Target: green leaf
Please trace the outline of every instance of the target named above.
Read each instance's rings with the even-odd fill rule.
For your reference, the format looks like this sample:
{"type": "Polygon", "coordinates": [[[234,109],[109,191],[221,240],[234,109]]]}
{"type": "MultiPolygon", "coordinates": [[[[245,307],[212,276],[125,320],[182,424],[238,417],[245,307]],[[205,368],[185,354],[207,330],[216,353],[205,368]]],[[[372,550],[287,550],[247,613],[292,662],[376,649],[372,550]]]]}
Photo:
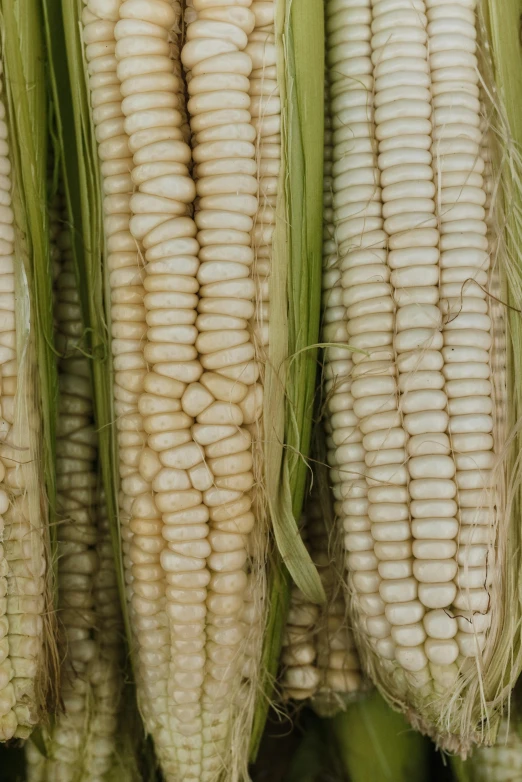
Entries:
{"type": "Polygon", "coordinates": [[[322,0],[301,0],[298,5],[289,0],[276,3],[276,43],[278,51],[278,81],[281,97],[282,138],[280,186],[276,208],[277,218],[273,240],[270,292],[269,348],[264,381],[264,455],[265,489],[271,526],[277,547],[270,560],[268,614],[263,644],[260,694],[257,702],[250,748],[251,760],[255,759],[266,720],[278,667],[292,580],[312,602],[324,603],[325,593],[317,571],[300,536],[298,522],[301,514],[308,471],[307,459],[310,447],[317,368],[321,291],[322,257],[323,152],[324,130],[323,106],[324,96],[324,12],[322,0]]]}
{"type": "Polygon", "coordinates": [[[105,250],[103,233],[102,190],[94,128],[92,123],[83,46],[80,33],[82,5],[81,0],[42,0],[48,53],[48,66],[52,97],[56,112],[57,148],[61,158],[66,198],[74,239],[75,260],[85,329],[85,349],[91,360],[95,417],[97,426],[100,462],[111,529],[121,602],[127,637],[130,645],[131,635],[124,589],[124,578],[117,498],[119,479],[113,408],[113,376],[109,324],[109,286],[105,284],[107,271],[104,264],[105,250]]]}
{"type": "MultiPolygon", "coordinates": [[[[17,321],[17,340],[28,339],[29,331],[35,342],[37,361],[38,391],[42,424],[42,438],[38,446],[41,451],[49,512],[50,530],[53,542],[56,537],[54,524],[55,490],[55,423],[57,392],[57,380],[54,356],[52,279],[47,202],[48,103],[45,76],[41,10],[38,0],[2,0],[0,4],[5,93],[7,100],[8,140],[12,165],[13,201],[16,227],[15,254],[24,264],[24,293],[29,296],[28,309],[27,333],[22,335],[17,321]]],[[[24,305],[19,297],[17,319],[24,305]]]]}

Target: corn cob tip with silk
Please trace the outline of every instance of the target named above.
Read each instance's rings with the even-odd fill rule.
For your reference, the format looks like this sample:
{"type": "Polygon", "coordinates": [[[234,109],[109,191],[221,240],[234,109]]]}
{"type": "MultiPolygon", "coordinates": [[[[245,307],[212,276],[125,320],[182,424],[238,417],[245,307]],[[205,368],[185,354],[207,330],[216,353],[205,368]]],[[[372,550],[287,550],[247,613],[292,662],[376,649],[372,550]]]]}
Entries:
{"type": "Polygon", "coordinates": [[[507,272],[489,197],[492,190],[491,152],[487,147],[487,124],[480,87],[477,7],[475,0],[326,0],[326,44],[332,136],[332,200],[335,253],[324,277],[326,323],[323,342],[340,344],[325,350],[325,372],[329,411],[328,444],[336,514],[344,527],[348,591],[355,633],[364,666],[388,700],[446,749],[463,752],[494,735],[499,707],[521,664],[513,652],[519,606],[506,552],[512,500],[520,481],[506,441],[506,341],[502,330],[507,272]],[[514,622],[504,620],[506,602],[513,605],[514,622]]]}
{"type": "MultiPolygon", "coordinates": [[[[280,193],[281,125],[273,2],[197,0],[187,4],[183,25],[180,5],[162,0],[87,1],[82,12],[82,27],[93,120],[101,165],[114,375],[114,407],[119,455],[121,535],[139,705],[167,780],[237,780],[246,774],[249,739],[260,675],[261,636],[264,623],[267,528],[261,429],[273,426],[263,415],[265,364],[270,364],[272,244],[280,193]]],[[[276,336],[285,335],[286,321],[276,336]]]]}

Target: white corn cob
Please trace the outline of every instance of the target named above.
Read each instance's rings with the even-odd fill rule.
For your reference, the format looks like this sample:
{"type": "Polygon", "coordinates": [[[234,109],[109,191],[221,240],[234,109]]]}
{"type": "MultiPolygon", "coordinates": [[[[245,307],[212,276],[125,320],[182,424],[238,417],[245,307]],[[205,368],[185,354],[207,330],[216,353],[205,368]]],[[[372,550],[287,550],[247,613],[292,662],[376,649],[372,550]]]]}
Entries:
{"type": "Polygon", "coordinates": [[[340,547],[336,538],[335,526],[329,526],[327,520],[328,516],[320,502],[320,498],[312,496],[307,514],[308,532],[313,560],[318,569],[327,597],[327,603],[320,616],[315,635],[315,645],[317,653],[316,663],[320,676],[320,682],[314,699],[315,703],[334,704],[345,696],[356,694],[363,689],[360,665],[349,624],[344,596],[341,590],[339,577],[341,573],[336,570],[337,553],[340,547]]]}
{"type": "Polygon", "coordinates": [[[320,682],[320,675],[316,663],[315,633],[319,617],[319,610],[318,606],[311,604],[295,586],[292,591],[290,605],[283,643],[281,661],[283,668],[282,686],[285,697],[300,700],[311,698],[316,692],[320,682]]]}
{"type": "MultiPolygon", "coordinates": [[[[262,391],[249,322],[255,315],[254,297],[263,297],[263,286],[250,275],[254,257],[251,233],[258,205],[258,181],[249,93],[252,62],[245,49],[256,19],[248,7],[222,6],[197,0],[187,12],[186,44],[181,55],[187,74],[197,187],[188,175],[191,155],[186,132],[179,51],[179,7],[160,0],[115,2],[108,8],[92,0],[84,13],[84,37],[91,78],[93,113],[102,164],[112,303],[112,325],[120,456],[122,538],[141,707],[167,779],[214,779],[231,766],[232,734],[245,744],[248,735],[234,715],[245,700],[244,674],[251,677],[251,651],[244,637],[257,604],[246,591],[249,548],[247,537],[253,530],[252,493],[254,484],[252,442],[262,405],[262,391]],[[190,206],[196,193],[199,197],[194,220],[190,206]]],[[[253,695],[243,718],[248,722],[253,695]]]]}
{"type": "MultiPolygon", "coordinates": [[[[329,0],[327,7],[327,45],[333,121],[333,164],[334,218],[342,273],[341,286],[349,345],[365,352],[352,354],[352,361],[331,362],[328,370],[344,388],[334,412],[331,408],[331,441],[337,445],[332,476],[338,512],[342,513],[350,583],[361,641],[380,661],[377,677],[392,675],[399,687],[407,687],[422,726],[431,731],[434,721],[450,746],[454,725],[449,728],[433,695],[467,687],[457,665],[482,653],[490,621],[497,503],[492,478],[495,464],[490,366],[491,325],[486,292],[489,265],[481,143],[474,1],[442,2],[426,0],[329,0]]],[[[474,681],[466,694],[476,692],[474,681]]]]}
{"type": "Polygon", "coordinates": [[[0,224],[0,349],[1,381],[0,517],[0,742],[16,737],[26,738],[39,718],[39,704],[43,689],[42,677],[45,664],[44,639],[44,616],[48,606],[45,584],[46,562],[46,536],[44,530],[45,507],[42,501],[39,448],[39,425],[35,397],[36,391],[34,334],[27,335],[28,300],[21,271],[23,248],[18,247],[17,258],[14,254],[15,231],[11,201],[11,178],[4,102],[0,97],[0,185],[1,189],[0,224]],[[22,333],[17,333],[17,323],[23,323],[22,333]]]}

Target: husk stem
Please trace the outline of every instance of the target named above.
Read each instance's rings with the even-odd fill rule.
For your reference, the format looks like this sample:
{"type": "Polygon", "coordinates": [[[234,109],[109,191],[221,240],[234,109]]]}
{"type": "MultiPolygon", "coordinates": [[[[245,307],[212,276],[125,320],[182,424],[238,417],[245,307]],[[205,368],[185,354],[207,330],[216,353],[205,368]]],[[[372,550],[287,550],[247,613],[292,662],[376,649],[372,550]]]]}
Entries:
{"type": "Polygon", "coordinates": [[[275,35],[276,39],[278,83],[281,97],[281,167],[278,190],[276,227],[273,240],[270,291],[269,347],[264,380],[264,486],[276,547],[271,554],[268,590],[268,613],[264,630],[259,691],[250,742],[250,761],[255,760],[269,709],[277,672],[292,579],[312,602],[324,602],[325,596],[319,576],[301,539],[297,526],[303,503],[308,472],[307,457],[310,447],[317,366],[316,362],[320,312],[322,252],[323,117],[316,107],[322,105],[324,64],[323,5],[321,0],[301,0],[298,5],[291,0],[276,0],[275,35]]]}
{"type": "Polygon", "coordinates": [[[371,694],[357,702],[349,704],[344,712],[335,717],[330,724],[337,741],[338,750],[350,782],[425,782],[429,778],[431,742],[410,728],[403,716],[392,710],[375,689],[371,694]]]}

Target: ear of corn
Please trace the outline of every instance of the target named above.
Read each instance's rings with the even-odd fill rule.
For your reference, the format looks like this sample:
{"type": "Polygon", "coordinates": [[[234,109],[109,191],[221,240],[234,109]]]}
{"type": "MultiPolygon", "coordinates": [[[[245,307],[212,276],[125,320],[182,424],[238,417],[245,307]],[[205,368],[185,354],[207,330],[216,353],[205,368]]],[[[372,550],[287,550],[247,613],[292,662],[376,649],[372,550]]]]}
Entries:
{"type": "Polygon", "coordinates": [[[101,262],[104,251],[102,192],[95,137],[90,118],[88,91],[84,76],[84,58],[80,28],[82,3],[61,3],[57,0],[46,0],[43,5],[50,85],[55,111],[55,128],[58,145],[63,161],[64,196],[68,214],[74,227],[72,248],[78,277],[78,285],[84,323],[83,348],[91,360],[90,364],[93,378],[93,400],[97,425],[100,468],[105,490],[105,501],[110,521],[110,531],[114,546],[117,579],[122,599],[123,618],[128,632],[128,621],[126,605],[123,599],[124,583],[117,508],[118,469],[114,420],[112,407],[113,369],[107,323],[106,309],[108,298],[107,268],[101,262]],[[67,68],[63,63],[64,53],[67,60],[67,68]]]}
{"type": "MultiPolygon", "coordinates": [[[[476,3],[399,0],[327,2],[327,58],[333,134],[333,212],[338,258],[324,276],[333,315],[325,327],[324,341],[348,344],[354,353],[340,346],[326,351],[332,479],[337,511],[344,527],[349,592],[365,665],[387,699],[406,710],[412,722],[448,748],[466,752],[470,745],[494,734],[501,704],[520,669],[518,566],[505,551],[519,551],[517,516],[520,477],[511,440],[506,440],[505,340],[502,334],[503,306],[488,296],[488,287],[501,302],[519,297],[520,281],[513,240],[519,236],[517,203],[512,178],[519,162],[499,162],[502,184],[508,227],[504,236],[499,217],[500,200],[491,205],[488,193],[495,192],[486,132],[489,117],[511,136],[497,101],[486,116],[479,86],[476,3]]],[[[508,396],[511,403],[517,375],[508,360],[508,396]]],[[[509,333],[518,363],[518,322],[509,333]]],[[[518,424],[518,402],[510,408],[512,432],[518,424]]],[[[501,96],[508,107],[515,94],[501,96]]],[[[486,74],[487,56],[479,65],[486,74]]]]}
{"type": "Polygon", "coordinates": [[[54,702],[57,660],[54,638],[54,615],[50,588],[53,582],[49,529],[53,530],[54,488],[54,421],[56,382],[52,342],[52,286],[47,212],[42,207],[46,199],[47,105],[39,4],[30,0],[19,4],[1,3],[0,12],[2,79],[1,108],[1,184],[2,203],[0,253],[2,258],[1,321],[1,387],[2,443],[0,451],[2,505],[0,575],[1,652],[0,675],[0,741],[17,737],[26,738],[42,715],[46,704],[54,702]]]}
{"type": "MultiPolygon", "coordinates": [[[[317,342],[320,241],[306,212],[319,221],[322,121],[304,97],[304,81],[289,101],[294,111],[281,119],[278,95],[282,39],[274,36],[273,4],[254,4],[252,11],[187,9],[184,61],[188,87],[198,198],[193,222],[187,116],[181,86],[179,10],[164,3],[125,3],[103,8],[95,3],[63,7],[78,148],[88,164],[79,164],[83,234],[87,252],[85,279],[93,340],[102,334],[98,288],[98,204],[103,201],[106,249],[105,263],[114,375],[114,410],[119,452],[119,529],[125,566],[132,649],[142,712],[168,778],[215,778],[226,768],[232,779],[244,769],[259,678],[263,678],[252,743],[255,750],[277,661],[287,588],[282,566],[273,571],[270,589],[281,583],[277,601],[268,598],[265,585],[266,505],[271,503],[277,540],[290,570],[311,597],[322,598],[322,586],[295,530],[306,466],[296,452],[307,452],[315,367],[312,345],[317,342]],[[312,124],[303,146],[309,163],[304,186],[282,191],[292,167],[281,152],[280,122],[300,139],[302,126],[312,124]],[[75,34],[81,16],[93,123],[99,146],[103,199],[85,129],[86,109],[79,91],[81,51],[75,34]],[[227,129],[255,153],[232,159],[227,129]],[[260,674],[261,634],[268,604],[269,612],[260,674]],[[297,215],[295,236],[286,226],[290,208],[297,215]],[[302,331],[298,319],[310,312],[308,333],[302,331]],[[230,68],[234,59],[246,73],[235,76],[230,68]],[[218,118],[221,100],[231,113],[218,118]],[[242,264],[253,273],[237,274],[242,264]],[[224,94],[219,80],[230,83],[224,94]],[[228,431],[242,422],[240,433],[228,431]],[[225,159],[215,157],[221,146],[225,159]],[[216,338],[215,327],[226,329],[216,338]],[[270,442],[270,455],[261,453],[270,442]],[[279,416],[287,404],[288,417],[279,416]]],[[[298,26],[292,57],[323,54],[308,26],[298,26]]],[[[95,378],[97,419],[101,430],[112,420],[106,405],[109,383],[95,378]]],[[[99,443],[106,486],[111,486],[111,451],[99,443]]],[[[321,18],[320,4],[310,3],[307,19],[321,18]]],[[[314,84],[323,84],[318,70],[310,67],[314,84]]]]}

